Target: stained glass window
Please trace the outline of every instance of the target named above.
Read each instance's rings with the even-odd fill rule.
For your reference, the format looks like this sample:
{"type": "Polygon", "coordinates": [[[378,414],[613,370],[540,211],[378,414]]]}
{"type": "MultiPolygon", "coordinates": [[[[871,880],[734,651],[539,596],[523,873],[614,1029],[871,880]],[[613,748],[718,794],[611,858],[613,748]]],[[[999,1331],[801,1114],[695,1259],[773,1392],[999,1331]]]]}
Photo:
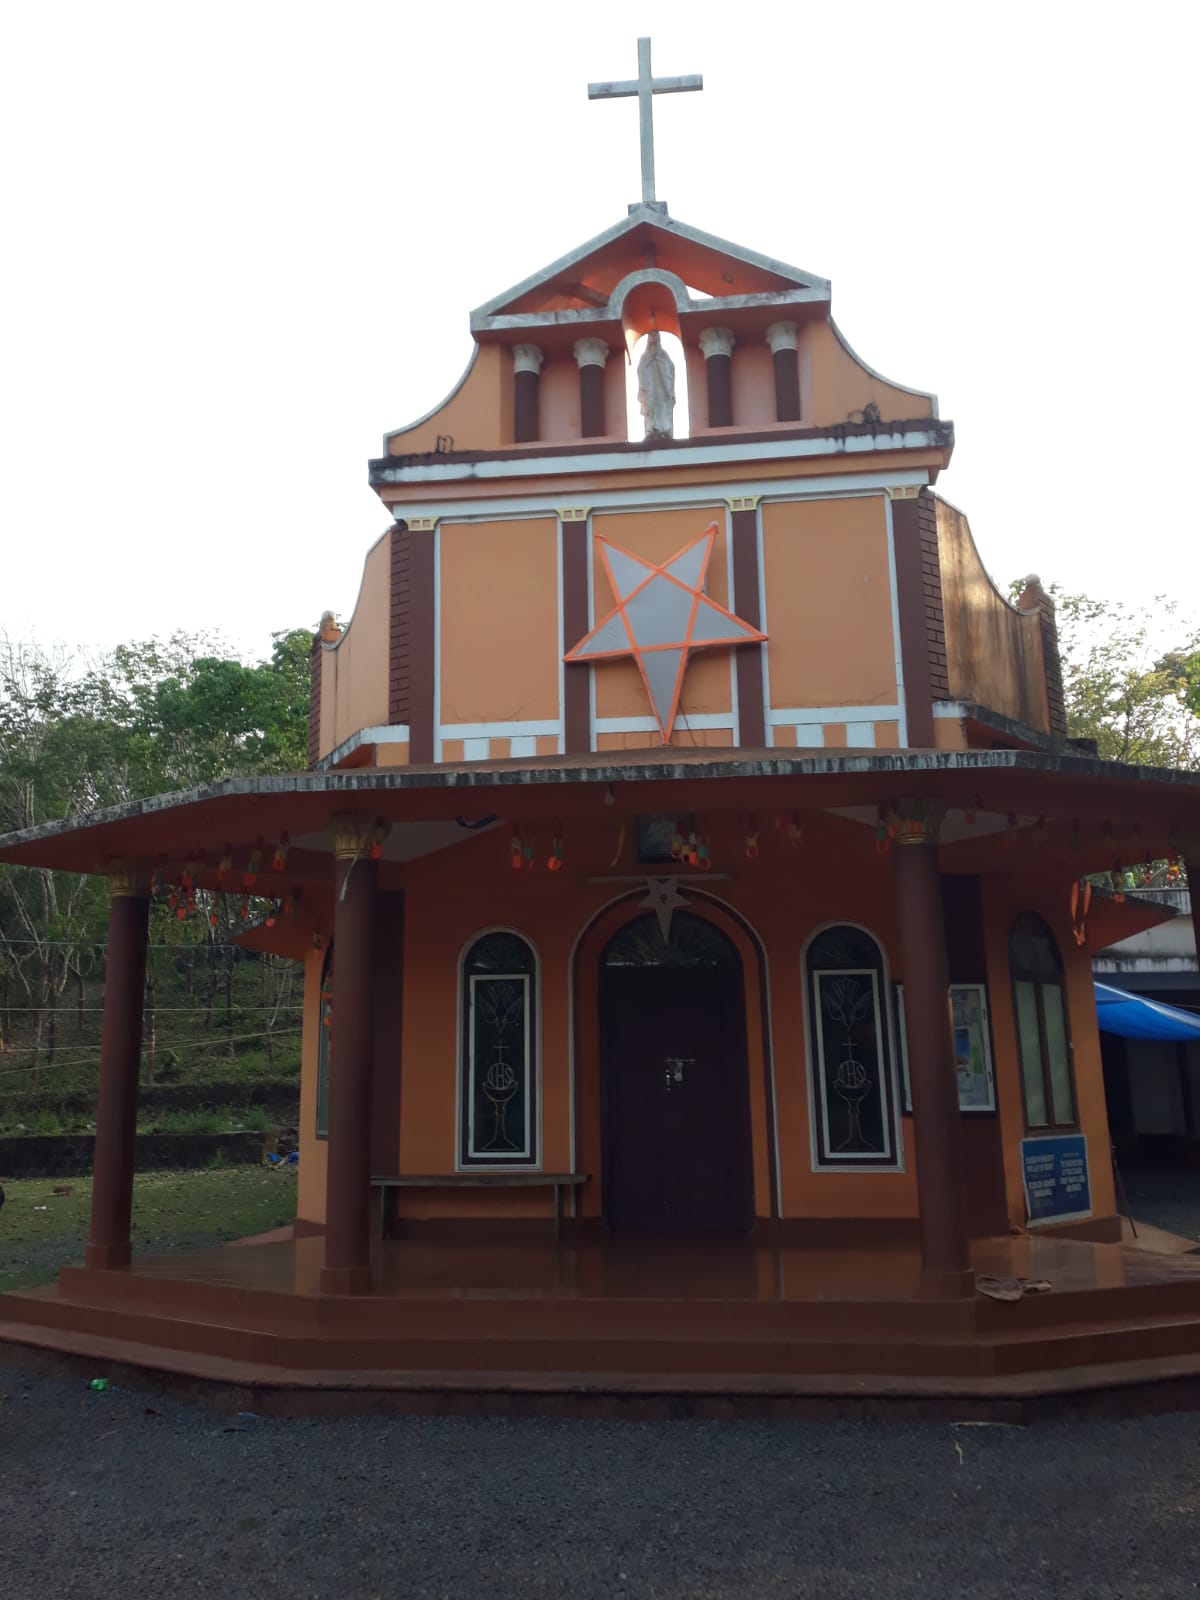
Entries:
{"type": "Polygon", "coordinates": [[[888,1035],[883,1008],[884,966],[881,949],[869,933],[849,925],[826,929],[812,940],[807,955],[811,1046],[810,1057],[814,1088],[817,1166],[896,1168],[899,1160],[896,1102],[888,1035]]]}
{"type": "Polygon", "coordinates": [[[1010,963],[1027,1128],[1075,1127],[1075,1116],[1068,1016],[1062,961],[1058,947],[1047,925],[1035,913],[1025,912],[1016,920],[1010,940],[1010,963]]]}
{"type": "Polygon", "coordinates": [[[536,963],[532,948],[517,934],[498,932],[483,936],[469,950],[463,968],[463,1041],[460,1149],[460,1165],[536,1165],[538,1161],[536,1115],[536,963]]]}

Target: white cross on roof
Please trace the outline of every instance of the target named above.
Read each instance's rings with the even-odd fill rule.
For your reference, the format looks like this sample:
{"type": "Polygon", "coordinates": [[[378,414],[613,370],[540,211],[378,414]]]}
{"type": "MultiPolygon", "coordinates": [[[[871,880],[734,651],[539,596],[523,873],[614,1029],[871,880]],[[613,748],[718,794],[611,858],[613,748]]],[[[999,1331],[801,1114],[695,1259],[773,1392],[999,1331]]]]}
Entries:
{"type": "Polygon", "coordinates": [[[639,103],[642,183],[642,203],[656,205],[652,98],[654,94],[696,91],[703,89],[703,77],[698,74],[671,77],[653,78],[651,66],[651,42],[649,37],[638,38],[638,77],[634,80],[588,83],[588,99],[638,96],[639,103]]]}

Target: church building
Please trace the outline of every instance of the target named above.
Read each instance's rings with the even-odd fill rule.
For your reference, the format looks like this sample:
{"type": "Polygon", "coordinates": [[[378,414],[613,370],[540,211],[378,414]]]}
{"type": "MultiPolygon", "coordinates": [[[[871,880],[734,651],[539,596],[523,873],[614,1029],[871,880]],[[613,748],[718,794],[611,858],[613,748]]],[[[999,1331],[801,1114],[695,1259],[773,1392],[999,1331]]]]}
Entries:
{"type": "Polygon", "coordinates": [[[701,86],[698,79],[654,79],[643,40],[637,79],[590,92],[640,98],[643,195],[619,221],[471,312],[471,363],[450,396],[387,439],[369,474],[386,519],[344,627],[326,613],[312,648],[309,771],[162,798],[0,839],[0,859],[109,875],[112,900],[91,1243],[54,1289],[0,1298],[0,1335],[65,1349],[100,1333],[157,1348],[170,1371],[259,1370],[259,1381],[341,1387],[796,1393],[818,1383],[863,1392],[1003,1394],[1069,1387],[1097,1362],[1200,1357],[1200,1267],[1121,1246],[1090,954],[1162,919],[1087,880],[1137,860],[1200,849],[1200,783],[1194,775],[1114,766],[1067,738],[1054,603],[1035,577],[1014,604],[989,576],[965,515],[938,492],[955,440],[935,396],[881,376],[844,339],[826,279],[673,218],[655,193],[651,95],[701,86]],[[288,1237],[150,1263],[132,1256],[129,1229],[142,977],[153,894],[243,893],[267,904],[242,941],[303,962],[305,995],[297,1217],[288,1237]],[[996,1277],[1018,1287],[1005,1304],[977,1291],[996,1277]]]}

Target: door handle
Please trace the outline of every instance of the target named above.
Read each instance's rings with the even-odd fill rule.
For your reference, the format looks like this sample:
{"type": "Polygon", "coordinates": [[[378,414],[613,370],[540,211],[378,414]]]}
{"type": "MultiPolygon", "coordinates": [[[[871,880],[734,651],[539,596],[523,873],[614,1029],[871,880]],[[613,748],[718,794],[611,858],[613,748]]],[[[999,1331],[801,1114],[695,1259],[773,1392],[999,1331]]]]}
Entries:
{"type": "Polygon", "coordinates": [[[669,1092],[674,1086],[683,1084],[685,1080],[684,1069],[695,1065],[695,1058],[666,1057],[665,1078],[666,1087],[669,1092]]]}

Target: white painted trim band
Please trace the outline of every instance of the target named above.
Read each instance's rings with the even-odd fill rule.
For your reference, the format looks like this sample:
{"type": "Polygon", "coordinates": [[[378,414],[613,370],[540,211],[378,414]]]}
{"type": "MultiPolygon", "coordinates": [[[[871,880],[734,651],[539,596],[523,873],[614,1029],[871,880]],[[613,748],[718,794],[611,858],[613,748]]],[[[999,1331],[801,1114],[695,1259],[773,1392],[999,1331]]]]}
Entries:
{"type": "Polygon", "coordinates": [[[439,736],[444,739],[492,739],[534,736],[559,736],[562,732],[562,722],[556,719],[524,721],[442,724],[439,729],[439,736]]]}
{"type": "Polygon", "coordinates": [[[898,706],[830,706],[801,708],[769,709],[765,718],[769,726],[789,726],[807,724],[872,722],[895,722],[900,720],[898,706]]]}

